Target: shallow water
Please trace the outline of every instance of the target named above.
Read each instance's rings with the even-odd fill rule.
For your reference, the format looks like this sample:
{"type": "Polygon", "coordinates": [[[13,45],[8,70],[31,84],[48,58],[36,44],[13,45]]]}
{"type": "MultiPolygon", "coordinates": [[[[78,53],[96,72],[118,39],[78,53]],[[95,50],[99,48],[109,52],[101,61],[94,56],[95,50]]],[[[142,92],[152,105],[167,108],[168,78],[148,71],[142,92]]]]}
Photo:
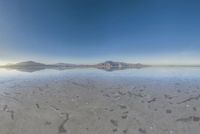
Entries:
{"type": "Polygon", "coordinates": [[[30,77],[35,78],[39,77],[60,76],[74,75],[89,76],[95,75],[104,77],[105,76],[110,76],[129,77],[152,78],[192,78],[190,79],[196,78],[200,78],[200,68],[196,67],[180,67],[178,68],[174,67],[162,68],[158,68],[148,67],[150,68],[132,69],[121,70],[109,71],[111,72],[108,71],[90,68],[88,69],[76,69],[56,70],[48,69],[32,72],[25,72],[17,70],[5,69],[0,69],[0,79],[7,78],[26,77],[30,77]]]}
{"type": "Polygon", "coordinates": [[[14,70],[0,69],[0,133],[17,134],[67,134],[99,134],[103,133],[108,134],[197,134],[200,130],[200,68],[145,68],[141,69],[135,69],[119,70],[110,72],[97,69],[71,69],[59,71],[57,70],[43,70],[32,72],[25,72],[14,70]]]}

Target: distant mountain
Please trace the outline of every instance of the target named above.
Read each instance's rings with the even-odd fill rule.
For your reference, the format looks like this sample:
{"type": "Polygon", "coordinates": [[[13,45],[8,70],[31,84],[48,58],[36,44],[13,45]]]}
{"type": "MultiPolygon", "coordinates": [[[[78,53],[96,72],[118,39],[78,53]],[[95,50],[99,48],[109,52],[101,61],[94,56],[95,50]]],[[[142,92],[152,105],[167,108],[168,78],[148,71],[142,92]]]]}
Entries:
{"type": "Polygon", "coordinates": [[[32,61],[25,61],[27,62],[22,62],[14,64],[10,64],[3,66],[0,67],[2,68],[6,68],[13,69],[25,72],[33,72],[46,69],[50,67],[49,66],[45,64],[39,63],[32,61]]]}
{"type": "Polygon", "coordinates": [[[78,65],[72,64],[63,63],[51,64],[45,64],[32,61],[24,61],[26,62],[21,62],[14,64],[9,64],[4,66],[11,67],[29,67],[38,66],[53,67],[73,67],[78,65]]]}
{"type": "Polygon", "coordinates": [[[45,69],[49,69],[62,70],[74,68],[95,68],[102,69],[108,71],[121,70],[129,68],[139,68],[148,67],[147,65],[139,64],[133,64],[121,62],[109,61],[105,61],[105,62],[93,65],[82,64],[76,65],[78,64],[59,63],[55,64],[45,64],[32,61],[24,61],[26,62],[21,62],[14,64],[9,64],[4,66],[0,66],[0,67],[14,69],[22,71],[31,72],[37,71],[45,69]]]}
{"type": "Polygon", "coordinates": [[[64,63],[58,63],[54,64],[51,64],[51,66],[64,67],[76,67],[78,65],[74,64],[64,63]]]}
{"type": "Polygon", "coordinates": [[[94,68],[101,69],[107,71],[111,71],[122,70],[131,68],[138,69],[146,67],[200,67],[200,65],[146,65],[138,63],[134,64],[122,62],[111,61],[107,61],[100,63],[92,65],[84,64],[73,64],[63,63],[49,64],[45,64],[32,61],[24,61],[26,62],[21,62],[14,64],[9,64],[2,66],[0,66],[0,68],[4,68],[13,69],[26,72],[33,72],[45,69],[63,70],[77,68],[94,68]]]}
{"type": "Polygon", "coordinates": [[[32,61],[25,61],[27,62],[22,62],[14,64],[6,65],[9,66],[47,66],[45,64],[39,63],[32,61]]]}
{"type": "Polygon", "coordinates": [[[105,61],[105,62],[97,64],[95,65],[99,68],[120,68],[118,69],[125,68],[138,68],[147,67],[147,65],[139,64],[141,63],[133,64],[121,62],[109,61],[105,61]]]}
{"type": "Polygon", "coordinates": [[[105,61],[105,62],[97,64],[98,67],[104,67],[109,68],[116,67],[120,68],[121,67],[126,67],[129,65],[127,63],[119,62],[109,61],[105,61]]]}

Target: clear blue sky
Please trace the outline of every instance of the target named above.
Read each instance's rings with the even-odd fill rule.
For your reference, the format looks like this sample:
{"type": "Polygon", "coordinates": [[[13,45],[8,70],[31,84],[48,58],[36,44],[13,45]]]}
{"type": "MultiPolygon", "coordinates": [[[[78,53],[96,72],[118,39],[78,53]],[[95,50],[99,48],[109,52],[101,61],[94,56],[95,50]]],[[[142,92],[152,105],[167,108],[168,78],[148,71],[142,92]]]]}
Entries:
{"type": "Polygon", "coordinates": [[[13,62],[11,61],[34,60],[44,62],[57,62],[86,63],[94,63],[106,60],[119,60],[128,62],[163,63],[200,63],[200,1],[196,0],[0,0],[0,63],[13,62]]]}

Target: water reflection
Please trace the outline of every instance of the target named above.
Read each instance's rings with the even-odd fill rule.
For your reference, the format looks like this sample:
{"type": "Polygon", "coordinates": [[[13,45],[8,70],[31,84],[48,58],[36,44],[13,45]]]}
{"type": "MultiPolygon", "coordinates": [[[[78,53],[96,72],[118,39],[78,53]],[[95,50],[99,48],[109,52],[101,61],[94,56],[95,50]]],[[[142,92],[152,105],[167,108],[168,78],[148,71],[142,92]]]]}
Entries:
{"type": "Polygon", "coordinates": [[[54,76],[56,75],[60,76],[65,75],[90,75],[107,76],[111,76],[130,77],[142,77],[151,78],[170,77],[175,77],[194,78],[200,78],[200,68],[194,67],[187,68],[189,67],[183,68],[184,67],[177,68],[175,67],[161,68],[147,67],[149,68],[135,69],[126,69],[110,71],[100,69],[90,68],[70,68],[62,70],[63,69],[29,69],[31,68],[24,69],[26,68],[20,69],[15,69],[17,70],[11,69],[0,69],[0,78],[11,77],[19,77],[28,76],[33,77],[33,76],[37,77],[46,76],[54,76]]]}

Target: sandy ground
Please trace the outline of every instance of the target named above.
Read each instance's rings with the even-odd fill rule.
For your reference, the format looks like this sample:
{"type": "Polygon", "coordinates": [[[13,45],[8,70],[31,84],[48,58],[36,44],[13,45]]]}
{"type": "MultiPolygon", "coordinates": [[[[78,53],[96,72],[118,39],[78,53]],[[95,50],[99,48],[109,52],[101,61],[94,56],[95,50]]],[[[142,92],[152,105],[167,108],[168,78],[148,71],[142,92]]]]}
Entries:
{"type": "Polygon", "coordinates": [[[6,80],[0,82],[0,134],[200,134],[200,80],[194,79],[169,79],[165,78],[157,79],[142,78],[108,77],[107,78],[95,76],[65,76],[60,77],[53,77],[46,79],[43,78],[6,80]]]}

